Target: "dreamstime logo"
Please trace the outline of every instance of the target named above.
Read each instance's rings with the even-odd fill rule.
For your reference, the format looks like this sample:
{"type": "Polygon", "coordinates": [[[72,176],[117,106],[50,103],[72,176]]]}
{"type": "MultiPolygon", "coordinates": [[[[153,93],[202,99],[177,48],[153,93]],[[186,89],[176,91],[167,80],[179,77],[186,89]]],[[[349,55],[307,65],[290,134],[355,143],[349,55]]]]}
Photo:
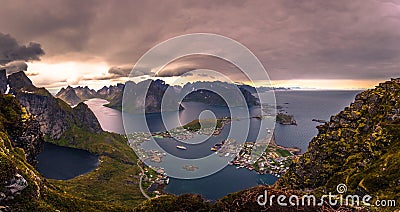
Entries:
{"type": "MultiPolygon", "coordinates": [[[[257,111],[248,107],[249,96],[235,84],[237,79],[231,79],[230,75],[225,72],[200,67],[196,67],[174,76],[169,84],[182,85],[186,83],[188,78],[195,79],[200,76],[210,76],[215,82],[192,83],[178,90],[175,86],[166,86],[163,82],[147,80],[136,83],[126,83],[122,103],[122,109],[124,128],[131,147],[142,161],[154,169],[162,168],[171,177],[185,179],[193,179],[210,175],[222,169],[231,162],[243,146],[244,142],[250,141],[255,142],[256,151],[252,151],[250,161],[256,161],[268,145],[273,133],[267,133],[267,129],[273,131],[275,124],[275,97],[272,90],[268,95],[258,95],[259,103],[257,111]],[[185,106],[184,98],[196,91],[207,92],[217,95],[226,103],[228,118],[224,113],[224,117],[211,109],[204,108],[193,118],[199,120],[200,128],[196,132],[180,127],[187,123],[181,123],[181,114],[192,108],[185,106]],[[187,156],[200,145],[209,150],[215,142],[211,142],[215,136],[214,130],[224,131],[218,138],[223,137],[221,145],[216,153],[210,151],[207,155],[194,158],[187,156]],[[164,131],[154,133],[150,128],[154,120],[149,121],[149,116],[154,117],[158,114],[147,115],[159,111],[164,131]],[[249,141],[250,128],[258,133],[249,141]],[[260,123],[255,126],[250,126],[256,115],[260,123]],[[161,103],[157,96],[162,93],[161,103]],[[224,129],[222,125],[230,126],[224,129]],[[174,148],[169,149],[172,144],[174,148]]],[[[220,35],[204,33],[196,33],[174,37],[159,44],[152,48],[141,57],[135,65],[131,72],[130,77],[133,81],[138,73],[143,73],[143,69],[152,70],[156,76],[165,76],[164,69],[167,65],[181,58],[196,55],[215,58],[227,62],[240,71],[241,81],[254,86],[256,81],[263,81],[263,86],[270,86],[269,76],[260,62],[250,50],[236,41],[220,35]]],[[[261,93],[255,88],[257,94],[261,93]]]]}
{"type": "Polygon", "coordinates": [[[344,184],[338,184],[336,188],[338,195],[330,193],[330,191],[328,195],[323,195],[319,198],[318,198],[311,194],[300,196],[296,195],[292,195],[288,197],[285,195],[272,195],[268,196],[267,190],[264,191],[264,194],[260,194],[257,198],[257,203],[261,206],[266,206],[268,203],[270,207],[275,204],[281,206],[321,206],[325,204],[329,204],[331,206],[358,206],[362,205],[366,206],[387,207],[396,207],[396,200],[376,200],[374,204],[371,204],[372,200],[372,196],[368,195],[365,195],[361,197],[359,195],[355,195],[347,194],[349,195],[344,195],[347,191],[347,186],[344,184]]]}
{"type": "Polygon", "coordinates": [[[344,184],[338,184],[336,190],[337,188],[337,192],[340,194],[346,193],[347,191],[347,186],[344,184]]]}

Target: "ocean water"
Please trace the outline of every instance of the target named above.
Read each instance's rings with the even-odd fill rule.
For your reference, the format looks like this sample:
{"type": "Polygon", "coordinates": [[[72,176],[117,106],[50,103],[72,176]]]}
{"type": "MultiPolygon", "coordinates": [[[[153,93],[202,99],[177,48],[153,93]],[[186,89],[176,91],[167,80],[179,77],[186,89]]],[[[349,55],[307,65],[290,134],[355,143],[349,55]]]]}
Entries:
{"type": "MultiPolygon", "coordinates": [[[[330,91],[312,90],[310,91],[298,90],[296,91],[276,91],[275,93],[277,104],[283,107],[281,112],[294,115],[298,125],[284,125],[276,124],[275,129],[275,137],[278,144],[283,146],[300,148],[302,152],[306,151],[310,140],[317,134],[316,126],[321,124],[311,120],[316,119],[329,120],[330,116],[336,114],[352,102],[355,96],[360,91],[350,91],[346,90],[330,91]]],[[[191,180],[187,180],[171,178],[170,183],[166,188],[165,191],[173,194],[196,193],[203,195],[207,199],[215,200],[224,196],[229,193],[252,187],[261,184],[273,184],[278,178],[270,174],[260,175],[256,172],[245,169],[237,169],[233,166],[228,166],[214,174],[203,178],[191,180]]],[[[104,130],[124,134],[121,115],[120,111],[102,106],[108,101],[100,99],[92,99],[85,102],[93,111],[99,120],[104,130]]],[[[209,106],[199,103],[189,102],[184,105],[186,109],[180,112],[180,122],[184,124],[198,118],[199,114],[204,110],[210,110],[215,113],[217,117],[229,116],[229,109],[222,107],[209,106]]],[[[189,158],[194,158],[201,157],[210,152],[209,149],[210,144],[218,142],[219,139],[211,139],[209,143],[197,146],[193,152],[185,151],[180,151],[174,147],[178,144],[174,140],[158,143],[167,151],[178,156],[189,158]]],[[[165,127],[160,114],[148,114],[146,118],[148,125],[144,123],[138,123],[139,118],[132,114],[127,123],[139,125],[138,129],[146,130],[147,125],[152,132],[164,131],[165,127]]],[[[249,141],[254,140],[259,130],[251,130],[247,138],[249,141]]],[[[175,119],[168,120],[168,113],[165,117],[171,126],[179,126],[175,119]]],[[[257,126],[257,119],[251,119],[251,126],[257,126]]],[[[229,126],[221,134],[221,138],[228,131],[229,126]]],[[[252,112],[257,115],[257,109],[253,108],[252,112]]]]}
{"type": "Polygon", "coordinates": [[[338,113],[351,103],[360,91],[350,90],[338,90],[330,91],[312,90],[308,91],[298,90],[296,91],[276,91],[275,93],[277,104],[283,107],[284,113],[292,114],[297,122],[297,126],[291,125],[281,125],[277,124],[275,128],[275,137],[278,144],[287,147],[298,147],[304,152],[308,149],[308,144],[314,136],[316,136],[319,131],[315,127],[322,124],[311,120],[314,119],[319,119],[329,121],[330,117],[338,113]]]}

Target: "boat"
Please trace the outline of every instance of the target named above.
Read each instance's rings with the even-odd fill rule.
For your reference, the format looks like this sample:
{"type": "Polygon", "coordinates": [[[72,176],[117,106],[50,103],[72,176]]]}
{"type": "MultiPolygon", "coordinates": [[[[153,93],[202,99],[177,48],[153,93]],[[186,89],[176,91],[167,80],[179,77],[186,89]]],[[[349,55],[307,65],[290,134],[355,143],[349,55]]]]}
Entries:
{"type": "Polygon", "coordinates": [[[219,150],[222,146],[222,144],[220,143],[218,143],[214,145],[211,149],[211,151],[215,151],[219,150]]]}
{"type": "Polygon", "coordinates": [[[185,150],[188,149],[184,146],[182,146],[179,145],[175,147],[179,149],[185,150]]]}

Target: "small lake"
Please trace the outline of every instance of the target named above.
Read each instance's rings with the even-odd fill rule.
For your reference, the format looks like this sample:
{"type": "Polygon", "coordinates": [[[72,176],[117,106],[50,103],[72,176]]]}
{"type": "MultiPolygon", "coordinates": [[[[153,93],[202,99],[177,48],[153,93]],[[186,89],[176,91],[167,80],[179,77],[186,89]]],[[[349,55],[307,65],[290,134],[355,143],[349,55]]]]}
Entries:
{"type": "Polygon", "coordinates": [[[37,169],[44,177],[52,179],[63,180],[67,180],[89,172],[95,169],[99,164],[98,156],[95,155],[87,151],[83,150],[59,146],[46,142],[43,151],[39,154],[37,159],[38,161],[37,169]]]}

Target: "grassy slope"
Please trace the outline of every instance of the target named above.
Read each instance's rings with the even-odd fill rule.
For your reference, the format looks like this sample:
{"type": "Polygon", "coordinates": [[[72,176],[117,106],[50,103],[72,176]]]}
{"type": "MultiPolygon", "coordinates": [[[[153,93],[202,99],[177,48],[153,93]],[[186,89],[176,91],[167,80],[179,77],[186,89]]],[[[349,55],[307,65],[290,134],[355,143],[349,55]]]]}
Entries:
{"type": "Polygon", "coordinates": [[[330,128],[325,127],[336,123],[330,122],[322,126],[320,132],[310,143],[309,149],[289,171],[279,181],[279,186],[295,189],[312,188],[317,194],[325,189],[329,191],[335,191],[338,183],[345,183],[348,187],[348,193],[353,194],[360,191],[370,194],[375,199],[395,199],[399,204],[400,200],[400,120],[392,121],[386,119],[393,109],[400,108],[400,86],[392,82],[386,82],[382,86],[359,94],[364,101],[359,110],[354,104],[338,115],[342,120],[338,127],[330,128]]]}
{"type": "Polygon", "coordinates": [[[128,210],[139,204],[145,199],[140,192],[138,183],[140,170],[136,164],[137,158],[133,151],[129,147],[126,143],[126,139],[118,134],[105,132],[98,134],[90,133],[77,127],[73,127],[64,134],[64,138],[57,141],[49,141],[58,145],[65,146],[87,150],[100,156],[101,163],[97,169],[86,174],[67,181],[55,180],[48,180],[52,183],[59,186],[67,192],[84,198],[90,200],[98,201],[117,206],[121,206],[125,209],[128,210]]]}
{"type": "MultiPolygon", "coordinates": [[[[190,131],[198,131],[202,127],[199,119],[197,119],[190,122],[183,126],[182,127],[190,131]]],[[[206,128],[213,127],[215,123],[215,119],[204,119],[206,120],[202,120],[203,126],[204,124],[203,128],[206,128]]],[[[214,127],[219,128],[223,127],[222,126],[222,121],[221,119],[217,119],[216,126],[214,127]]]]}
{"type": "Polygon", "coordinates": [[[21,126],[23,121],[29,117],[25,110],[21,107],[16,99],[11,95],[2,95],[1,93],[0,98],[1,107],[0,114],[0,187],[2,188],[6,185],[5,182],[11,179],[17,173],[23,176],[28,183],[28,187],[21,191],[21,194],[16,196],[16,198],[1,204],[11,206],[12,210],[39,211],[49,211],[53,210],[70,211],[108,211],[124,209],[118,206],[98,201],[94,201],[83,198],[79,195],[73,195],[65,191],[55,184],[51,184],[38,173],[26,160],[24,149],[14,147],[9,139],[8,133],[16,133],[13,126],[21,126]]]}

